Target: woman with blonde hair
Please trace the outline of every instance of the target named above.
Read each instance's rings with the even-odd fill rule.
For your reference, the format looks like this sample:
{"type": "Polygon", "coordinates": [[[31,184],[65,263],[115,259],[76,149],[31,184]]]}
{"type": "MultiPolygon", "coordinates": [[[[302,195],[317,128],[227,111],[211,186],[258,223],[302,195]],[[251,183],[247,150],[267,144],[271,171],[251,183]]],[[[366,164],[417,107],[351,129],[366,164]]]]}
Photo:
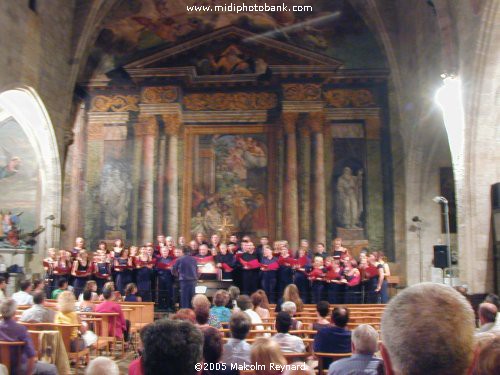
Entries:
{"type": "Polygon", "coordinates": [[[71,331],[70,339],[71,351],[75,352],[85,349],[85,341],[80,337],[79,332],[85,332],[87,329],[86,325],[82,324],[81,320],[75,311],[75,304],[76,300],[74,294],[68,291],[64,291],[58,295],[57,302],[57,309],[58,311],[54,319],[54,323],[63,324],[80,325],[80,328],[74,327],[71,331]]]}
{"type": "Polygon", "coordinates": [[[202,330],[210,326],[217,328],[223,327],[217,317],[210,312],[210,303],[208,299],[204,294],[198,294],[193,297],[192,302],[191,301],[196,318],[197,326],[202,330]]]}
{"type": "Polygon", "coordinates": [[[299,291],[296,285],[294,284],[289,284],[285,289],[283,293],[283,297],[278,302],[276,306],[276,312],[279,312],[283,303],[288,301],[296,303],[295,304],[297,313],[298,312],[302,312],[304,308],[304,306],[303,302],[300,297],[299,291]]]}
{"type": "Polygon", "coordinates": [[[274,375],[281,374],[280,370],[276,369],[276,366],[283,366],[287,364],[287,362],[281,351],[279,344],[271,338],[257,338],[251,348],[250,356],[252,364],[259,364],[254,372],[257,375],[274,375]]]}

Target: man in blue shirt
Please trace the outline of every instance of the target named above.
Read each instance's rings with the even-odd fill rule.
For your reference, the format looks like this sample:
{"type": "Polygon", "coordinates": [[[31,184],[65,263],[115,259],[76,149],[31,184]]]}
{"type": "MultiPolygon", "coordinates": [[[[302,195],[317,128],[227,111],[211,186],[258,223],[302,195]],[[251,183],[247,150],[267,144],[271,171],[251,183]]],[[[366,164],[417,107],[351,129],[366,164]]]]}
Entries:
{"type": "Polygon", "coordinates": [[[191,308],[191,301],[195,293],[195,289],[198,278],[197,267],[197,262],[195,258],[189,255],[189,249],[183,247],[183,256],[177,259],[173,267],[173,273],[177,276],[179,280],[180,290],[180,308],[191,308]]]}
{"type": "MultiPolygon", "coordinates": [[[[346,327],[349,320],[349,312],[347,308],[341,307],[335,307],[332,313],[332,318],[333,326],[320,329],[316,335],[313,346],[315,352],[332,353],[351,353],[351,332],[346,327]]],[[[331,362],[329,359],[324,359],[324,368],[328,367],[331,362]]]]}
{"type": "Polygon", "coordinates": [[[352,349],[353,355],[349,358],[339,360],[331,364],[328,371],[328,375],[375,375],[384,373],[382,360],[373,355],[377,351],[378,335],[377,331],[371,326],[367,324],[363,324],[352,330],[352,349]]]}

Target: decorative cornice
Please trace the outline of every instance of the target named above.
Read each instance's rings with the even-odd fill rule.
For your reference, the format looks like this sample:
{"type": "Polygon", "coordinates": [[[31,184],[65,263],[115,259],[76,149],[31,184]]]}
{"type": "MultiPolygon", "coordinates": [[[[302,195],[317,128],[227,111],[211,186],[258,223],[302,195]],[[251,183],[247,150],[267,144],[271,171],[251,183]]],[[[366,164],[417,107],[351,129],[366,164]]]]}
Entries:
{"type": "Polygon", "coordinates": [[[267,111],[263,110],[256,110],[254,111],[196,111],[198,112],[186,111],[183,112],[183,122],[186,123],[263,123],[267,121],[267,111]]]}
{"type": "Polygon", "coordinates": [[[341,108],[337,109],[329,108],[325,112],[326,120],[362,120],[368,118],[374,118],[372,117],[378,118],[380,115],[380,108],[362,108],[364,109],[358,108],[341,108]]]}
{"type": "Polygon", "coordinates": [[[146,87],[142,89],[141,96],[141,103],[149,104],[166,103],[171,103],[175,102],[178,98],[178,88],[175,86],[163,86],[159,87],[146,87]]]}
{"type": "Polygon", "coordinates": [[[373,95],[371,91],[367,89],[332,89],[324,91],[323,96],[329,106],[337,108],[349,108],[351,107],[356,108],[375,107],[376,105],[373,95]]]}
{"type": "Polygon", "coordinates": [[[110,96],[102,95],[98,95],[93,97],[91,103],[90,110],[97,112],[114,112],[135,111],[139,110],[138,104],[140,98],[136,95],[118,95],[110,96]]]}
{"type": "Polygon", "coordinates": [[[316,101],[321,100],[321,84],[306,83],[308,84],[290,83],[282,85],[284,98],[285,100],[298,101],[316,101]]]}
{"type": "Polygon", "coordinates": [[[183,104],[186,109],[194,111],[211,110],[221,111],[234,110],[267,110],[277,107],[278,101],[276,94],[264,92],[254,93],[239,92],[237,93],[203,93],[189,94],[184,96],[183,104]]]}
{"type": "Polygon", "coordinates": [[[300,113],[315,112],[319,112],[323,111],[324,107],[324,103],[322,101],[318,102],[312,101],[282,101],[282,108],[283,112],[296,112],[300,113]]]}
{"type": "Polygon", "coordinates": [[[124,124],[128,122],[130,117],[129,112],[87,112],[88,123],[115,124],[124,124]]]}
{"type": "Polygon", "coordinates": [[[155,104],[139,104],[140,112],[141,115],[153,115],[174,114],[178,114],[182,113],[182,106],[178,103],[159,103],[155,104]]]}

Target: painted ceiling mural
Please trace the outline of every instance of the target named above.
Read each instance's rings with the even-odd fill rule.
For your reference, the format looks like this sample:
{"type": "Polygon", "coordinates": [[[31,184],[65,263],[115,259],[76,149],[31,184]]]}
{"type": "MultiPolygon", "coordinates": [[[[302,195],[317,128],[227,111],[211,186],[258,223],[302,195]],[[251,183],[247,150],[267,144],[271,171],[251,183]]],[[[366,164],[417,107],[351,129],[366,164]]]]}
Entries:
{"type": "MultiPolygon", "coordinates": [[[[384,58],[374,37],[363,21],[346,0],[320,0],[314,1],[288,0],[285,5],[312,5],[313,12],[186,12],[186,5],[224,5],[229,3],[225,0],[122,0],[111,12],[105,21],[95,47],[90,56],[87,76],[108,72],[117,67],[161,49],[173,46],[190,39],[227,26],[233,25],[261,35],[324,54],[344,62],[344,68],[385,68],[384,58]]],[[[255,4],[281,5],[283,0],[253,0],[255,4]]]]}

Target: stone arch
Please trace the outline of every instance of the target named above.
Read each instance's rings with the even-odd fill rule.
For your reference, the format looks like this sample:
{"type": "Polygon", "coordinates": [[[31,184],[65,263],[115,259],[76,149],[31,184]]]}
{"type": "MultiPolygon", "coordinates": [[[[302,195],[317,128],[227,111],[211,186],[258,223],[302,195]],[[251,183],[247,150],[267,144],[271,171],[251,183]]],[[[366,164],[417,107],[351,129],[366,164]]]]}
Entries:
{"type": "Polygon", "coordinates": [[[61,180],[61,165],[57,142],[52,123],[43,103],[34,89],[26,86],[6,90],[0,93],[0,107],[9,115],[5,117],[13,117],[25,133],[35,154],[40,170],[40,209],[37,219],[37,226],[46,226],[50,225],[50,229],[43,232],[37,239],[37,247],[39,256],[43,256],[46,250],[43,245],[50,247],[58,245],[60,228],[52,227],[52,223],[60,223],[62,185],[61,180]],[[54,215],[54,219],[48,221],[46,217],[54,215]]]}

